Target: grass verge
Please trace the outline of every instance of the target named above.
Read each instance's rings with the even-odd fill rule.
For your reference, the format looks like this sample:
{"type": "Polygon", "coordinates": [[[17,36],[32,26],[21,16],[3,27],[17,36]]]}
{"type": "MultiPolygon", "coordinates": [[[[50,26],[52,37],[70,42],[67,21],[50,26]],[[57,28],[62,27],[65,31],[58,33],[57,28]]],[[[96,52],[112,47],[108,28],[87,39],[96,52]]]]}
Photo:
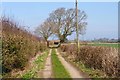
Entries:
{"type": "Polygon", "coordinates": [[[39,74],[38,76],[38,71],[39,71],[44,68],[45,62],[46,57],[47,59],[48,51],[45,52],[45,53],[39,56],[38,57],[33,63],[33,65],[32,69],[28,71],[24,74],[23,73],[22,78],[24,78],[24,80],[26,80],[32,78],[40,78],[39,74]]]}
{"type": "Polygon", "coordinates": [[[51,53],[52,59],[52,64],[53,74],[54,78],[71,78],[69,74],[64,67],[58,58],[56,54],[55,49],[52,49],[52,55],[51,53]]]}

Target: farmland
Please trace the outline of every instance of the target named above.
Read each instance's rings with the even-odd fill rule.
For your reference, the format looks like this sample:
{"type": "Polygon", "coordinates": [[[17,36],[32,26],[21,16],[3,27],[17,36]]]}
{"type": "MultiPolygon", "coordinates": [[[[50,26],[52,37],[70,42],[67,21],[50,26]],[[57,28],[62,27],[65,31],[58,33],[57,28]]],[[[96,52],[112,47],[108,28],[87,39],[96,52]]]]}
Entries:
{"type": "Polygon", "coordinates": [[[88,45],[95,46],[102,46],[111,47],[120,48],[120,44],[118,43],[91,43],[89,44],[88,42],[88,45]]]}

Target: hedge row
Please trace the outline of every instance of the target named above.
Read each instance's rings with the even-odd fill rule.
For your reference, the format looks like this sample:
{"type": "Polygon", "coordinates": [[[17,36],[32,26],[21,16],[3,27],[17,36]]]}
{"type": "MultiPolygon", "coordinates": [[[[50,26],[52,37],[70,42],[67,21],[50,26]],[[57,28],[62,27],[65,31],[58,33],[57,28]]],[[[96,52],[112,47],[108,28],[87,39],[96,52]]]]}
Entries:
{"type": "Polygon", "coordinates": [[[80,61],[86,65],[86,67],[97,69],[98,69],[105,72],[107,75],[107,76],[112,77],[119,77],[120,75],[119,73],[120,67],[119,68],[120,64],[119,65],[120,60],[118,54],[118,49],[116,48],[108,47],[92,46],[82,46],[80,47],[80,51],[81,52],[77,53],[77,49],[75,45],[63,45],[62,44],[61,49],[64,53],[65,51],[68,57],[73,56],[70,58],[72,58],[77,61],[80,61]]]}
{"type": "Polygon", "coordinates": [[[24,69],[24,68],[28,63],[29,59],[30,59],[35,56],[38,51],[42,51],[41,52],[45,50],[46,48],[46,46],[44,42],[43,42],[37,37],[33,35],[22,27],[20,29],[20,26],[15,22],[14,21],[4,17],[2,17],[2,20],[1,18],[0,23],[2,23],[2,70],[4,75],[4,73],[8,73],[10,72],[14,69],[24,69]]]}

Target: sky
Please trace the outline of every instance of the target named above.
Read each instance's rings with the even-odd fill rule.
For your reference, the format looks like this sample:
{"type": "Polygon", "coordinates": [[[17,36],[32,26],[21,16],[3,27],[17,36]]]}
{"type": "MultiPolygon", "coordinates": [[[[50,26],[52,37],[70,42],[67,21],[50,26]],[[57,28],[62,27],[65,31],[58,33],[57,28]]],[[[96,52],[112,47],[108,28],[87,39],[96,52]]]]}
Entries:
{"type": "MultiPolygon", "coordinates": [[[[79,2],[78,5],[78,9],[85,11],[88,17],[87,20],[88,24],[86,30],[86,34],[82,36],[79,36],[79,39],[89,40],[97,38],[114,38],[118,38],[118,3],[116,2],[79,2]]],[[[38,26],[42,23],[43,23],[46,18],[48,18],[50,13],[58,8],[63,7],[68,9],[69,8],[75,8],[75,6],[74,2],[3,2],[1,8],[2,10],[2,14],[6,14],[4,15],[11,17],[16,20],[22,25],[30,27],[29,28],[29,30],[33,32],[37,26],[38,26]]],[[[75,38],[75,34],[72,35],[67,38],[73,40],[75,38]]]]}
{"type": "MultiPolygon", "coordinates": [[[[76,0],[2,0],[2,2],[74,2],[76,0]]],[[[80,2],[118,2],[120,0],[77,0],[80,2]]]]}

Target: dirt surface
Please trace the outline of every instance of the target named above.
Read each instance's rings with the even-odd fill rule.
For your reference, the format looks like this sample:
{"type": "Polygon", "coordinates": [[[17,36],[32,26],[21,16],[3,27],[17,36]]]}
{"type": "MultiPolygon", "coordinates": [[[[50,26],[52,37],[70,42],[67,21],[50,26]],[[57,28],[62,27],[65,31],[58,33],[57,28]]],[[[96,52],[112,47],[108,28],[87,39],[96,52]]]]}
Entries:
{"type": "Polygon", "coordinates": [[[45,67],[43,71],[43,78],[51,78],[52,73],[52,69],[51,56],[51,48],[48,55],[48,56],[46,60],[45,67]]]}
{"type": "MultiPolygon", "coordinates": [[[[58,53],[57,49],[55,49],[56,50],[56,53],[60,61],[61,61],[62,64],[62,63],[66,70],[68,71],[72,79],[73,78],[73,80],[78,80],[77,78],[82,78],[82,80],[91,80],[86,78],[86,76],[83,75],[82,72],[78,71],[78,69],[75,68],[74,66],[67,62],[63,57],[58,53]],[[83,78],[84,78],[84,79],[83,78]],[[86,79],[85,79],[86,78],[86,79]]],[[[45,63],[45,67],[43,71],[43,78],[52,78],[52,63],[51,63],[51,51],[52,51],[52,49],[50,49],[48,57],[47,56],[46,63],[45,63]]]]}
{"type": "MultiPolygon", "coordinates": [[[[58,57],[61,62],[65,68],[70,73],[71,78],[87,78],[82,74],[82,72],[79,71],[73,66],[69,63],[67,61],[65,61],[65,59],[58,52],[56,48],[56,53],[58,55],[58,57]]],[[[86,80],[86,79],[85,79],[86,80]]],[[[88,79],[87,80],[88,80],[88,79]]]]}

